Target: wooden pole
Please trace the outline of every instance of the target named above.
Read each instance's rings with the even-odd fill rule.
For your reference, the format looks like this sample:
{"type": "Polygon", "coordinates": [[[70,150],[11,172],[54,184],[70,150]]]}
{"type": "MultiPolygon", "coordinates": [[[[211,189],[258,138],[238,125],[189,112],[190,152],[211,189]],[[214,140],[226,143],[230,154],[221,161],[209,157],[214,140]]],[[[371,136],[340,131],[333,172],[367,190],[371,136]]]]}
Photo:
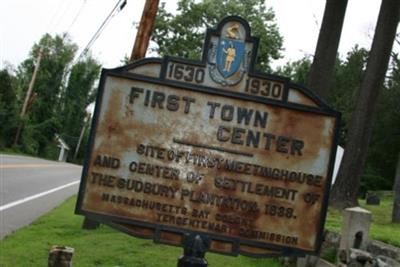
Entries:
{"type": "Polygon", "coordinates": [[[90,120],[91,114],[89,113],[88,112],[84,119],[84,121],[79,138],[77,145],[75,149],[74,155],[73,158],[76,159],[78,154],[79,150],[83,137],[85,131],[90,120]]]}
{"type": "MultiPolygon", "coordinates": [[[[28,105],[29,105],[33,88],[40,65],[40,64],[42,57],[44,48],[45,47],[41,46],[39,52],[34,70],[32,77],[30,81],[26,95],[21,111],[20,116],[21,120],[23,119],[26,113],[28,105]]],[[[17,145],[19,141],[20,134],[23,126],[23,124],[22,120],[17,129],[16,135],[14,141],[14,145],[17,145]]]]}
{"type": "Polygon", "coordinates": [[[35,68],[30,82],[29,85],[23,105],[20,116],[23,117],[26,113],[27,108],[29,100],[30,99],[34,84],[36,79],[37,73],[39,68],[43,53],[43,46],[42,46],[39,51],[39,52],[35,68]]]}
{"type": "Polygon", "coordinates": [[[156,16],[159,4],[159,0],[146,0],[138,30],[135,41],[132,51],[130,59],[131,64],[134,61],[145,57],[146,52],[154,26],[156,16]]]}

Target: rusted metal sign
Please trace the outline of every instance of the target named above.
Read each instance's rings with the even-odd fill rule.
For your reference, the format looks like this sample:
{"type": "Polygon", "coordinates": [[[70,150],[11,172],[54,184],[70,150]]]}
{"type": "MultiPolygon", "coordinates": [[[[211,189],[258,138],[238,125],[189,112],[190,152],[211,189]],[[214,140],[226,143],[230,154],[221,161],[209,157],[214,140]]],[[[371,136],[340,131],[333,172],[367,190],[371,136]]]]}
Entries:
{"type": "Polygon", "coordinates": [[[216,29],[208,31],[202,61],[196,62],[176,58],[146,59],[118,69],[103,70],[92,129],[88,156],[84,168],[77,206],[77,212],[100,220],[133,235],[152,238],[159,242],[181,245],[185,233],[198,233],[210,239],[210,250],[230,254],[243,254],[255,256],[317,253],[320,246],[335,153],[339,115],[304,87],[291,83],[287,78],[258,73],[252,69],[257,48],[257,39],[252,37],[247,22],[237,17],[228,17],[221,22],[216,29]]]}

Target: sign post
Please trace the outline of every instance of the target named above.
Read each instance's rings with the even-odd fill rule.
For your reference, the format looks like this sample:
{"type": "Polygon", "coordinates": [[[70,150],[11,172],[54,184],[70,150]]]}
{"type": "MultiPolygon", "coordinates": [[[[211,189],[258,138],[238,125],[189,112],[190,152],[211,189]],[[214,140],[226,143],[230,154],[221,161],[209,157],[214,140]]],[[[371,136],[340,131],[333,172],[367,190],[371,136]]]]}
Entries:
{"type": "Polygon", "coordinates": [[[192,61],[172,57],[144,59],[120,68],[103,70],[97,99],[88,152],[83,171],[76,212],[107,224],[124,232],[139,237],[151,238],[156,242],[185,247],[185,255],[179,261],[178,266],[207,266],[205,261],[197,265],[184,265],[196,258],[203,258],[205,250],[231,255],[241,254],[255,257],[317,254],[321,244],[337,142],[337,135],[340,115],[305,87],[290,82],[288,78],[257,72],[254,68],[259,39],[251,36],[249,24],[244,20],[234,16],[223,19],[216,28],[208,29],[201,61],[192,61]]]}
{"type": "Polygon", "coordinates": [[[202,239],[201,235],[197,234],[193,235],[187,233],[185,236],[183,247],[184,247],[184,254],[178,260],[177,267],[207,267],[208,263],[204,257],[209,245],[208,241],[202,239]]]}

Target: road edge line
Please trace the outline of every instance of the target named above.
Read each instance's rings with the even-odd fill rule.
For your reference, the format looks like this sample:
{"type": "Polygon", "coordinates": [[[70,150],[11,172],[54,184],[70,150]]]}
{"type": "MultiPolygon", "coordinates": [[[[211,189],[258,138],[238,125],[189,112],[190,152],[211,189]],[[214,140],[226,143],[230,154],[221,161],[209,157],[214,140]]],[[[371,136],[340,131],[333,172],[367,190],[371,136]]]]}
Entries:
{"type": "Polygon", "coordinates": [[[81,181],[79,180],[72,182],[55,188],[27,197],[24,198],[16,201],[11,202],[7,204],[0,206],[0,212],[8,209],[13,207],[24,203],[41,197],[52,193],[63,189],[70,186],[77,184],[81,181]]]}

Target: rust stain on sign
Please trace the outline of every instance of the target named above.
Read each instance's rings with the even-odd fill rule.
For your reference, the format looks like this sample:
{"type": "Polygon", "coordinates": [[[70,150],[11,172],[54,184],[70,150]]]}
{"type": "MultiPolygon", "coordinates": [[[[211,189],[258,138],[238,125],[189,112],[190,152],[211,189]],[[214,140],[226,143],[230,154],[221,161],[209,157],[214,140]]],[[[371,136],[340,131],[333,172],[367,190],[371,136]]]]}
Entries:
{"type": "Polygon", "coordinates": [[[109,77],[106,83],[95,138],[87,172],[86,183],[82,208],[87,211],[151,223],[265,243],[312,250],[316,242],[322,205],[335,126],[335,119],[328,116],[276,106],[213,95],[116,77],[109,77]],[[127,115],[125,109],[131,109],[131,113],[127,115]]]}
{"type": "MultiPolygon", "coordinates": [[[[185,79],[185,69],[190,75],[190,63],[174,62],[174,68],[181,63],[182,76],[178,75],[172,80],[168,79],[170,61],[162,62],[152,61],[139,63],[129,69],[104,70],[91,137],[91,149],[85,165],[78,202],[77,211],[97,218],[133,235],[144,237],[153,237],[156,241],[176,245],[182,244],[184,233],[194,232],[206,235],[211,238],[210,249],[222,253],[254,255],[270,255],[287,254],[288,249],[297,253],[315,253],[319,248],[326,211],[338,121],[338,114],[328,108],[308,91],[293,84],[285,84],[284,79],[265,76],[252,77],[250,73],[241,73],[238,66],[235,78],[227,79],[231,84],[220,84],[210,88],[209,85],[216,84],[225,76],[230,76],[227,69],[212,77],[194,69],[202,68],[212,74],[212,64],[193,67],[192,82],[179,82],[179,78],[185,79]],[[264,92],[274,84],[280,84],[281,91],[279,97],[255,95],[257,84],[265,85],[264,92]],[[150,63],[160,71],[160,77],[142,75],[150,63]],[[204,86],[192,86],[194,82],[201,82],[202,77],[204,86]],[[232,91],[219,89],[227,85],[232,91]],[[235,82],[239,75],[243,80],[235,82]],[[271,79],[270,85],[264,81],[271,79]]],[[[229,68],[235,68],[235,61],[226,63],[229,68]]],[[[237,42],[238,50],[247,47],[237,42]]]]}

